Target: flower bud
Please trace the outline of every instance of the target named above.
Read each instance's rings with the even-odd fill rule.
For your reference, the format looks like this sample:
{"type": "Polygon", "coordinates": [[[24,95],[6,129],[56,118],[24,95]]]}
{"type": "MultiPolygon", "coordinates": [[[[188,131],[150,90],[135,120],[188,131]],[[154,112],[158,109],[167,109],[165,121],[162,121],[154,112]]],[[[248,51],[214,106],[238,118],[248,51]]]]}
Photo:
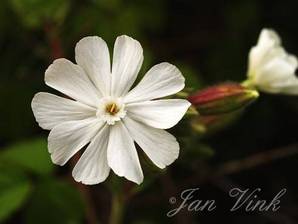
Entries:
{"type": "Polygon", "coordinates": [[[209,87],[189,96],[188,99],[196,108],[201,115],[213,115],[226,113],[234,111],[242,108],[253,102],[254,100],[258,98],[259,94],[256,90],[250,89],[241,85],[237,83],[226,83],[220,84],[215,86],[209,87]]]}

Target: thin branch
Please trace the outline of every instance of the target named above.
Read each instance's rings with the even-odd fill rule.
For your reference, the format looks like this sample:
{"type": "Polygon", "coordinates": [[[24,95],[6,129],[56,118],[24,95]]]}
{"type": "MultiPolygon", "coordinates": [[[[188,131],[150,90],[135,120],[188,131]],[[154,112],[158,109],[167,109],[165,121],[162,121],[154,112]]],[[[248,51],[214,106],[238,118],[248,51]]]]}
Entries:
{"type": "Polygon", "coordinates": [[[244,170],[252,169],[253,168],[276,160],[284,158],[289,156],[298,154],[298,144],[293,144],[286,147],[275,149],[268,151],[255,154],[256,155],[249,156],[246,158],[227,162],[221,165],[216,169],[215,176],[220,176],[227,175],[243,171],[244,170]]]}
{"type": "MultiPolygon", "coordinates": [[[[280,211],[276,212],[263,212],[255,211],[256,213],[257,214],[264,217],[269,220],[273,223],[280,224],[294,224],[296,223],[292,217],[285,213],[280,211]]],[[[233,181],[226,177],[222,176],[223,177],[214,177],[209,179],[212,184],[213,184],[224,192],[228,194],[231,189],[236,188],[244,190],[244,188],[243,186],[239,186],[238,184],[233,182],[233,181]]]]}
{"type": "Polygon", "coordinates": [[[122,190],[121,192],[114,192],[112,198],[111,204],[111,208],[110,219],[109,224],[119,224],[123,223],[124,207],[125,207],[123,195],[123,194],[122,190]]]}

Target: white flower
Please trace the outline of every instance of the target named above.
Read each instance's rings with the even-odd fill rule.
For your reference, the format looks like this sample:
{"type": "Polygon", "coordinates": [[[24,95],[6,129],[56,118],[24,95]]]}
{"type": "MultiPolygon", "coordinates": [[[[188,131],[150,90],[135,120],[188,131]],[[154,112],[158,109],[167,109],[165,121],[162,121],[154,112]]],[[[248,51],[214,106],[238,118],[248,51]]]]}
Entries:
{"type": "Polygon", "coordinates": [[[249,54],[249,67],[248,71],[249,83],[251,84],[260,90],[271,93],[298,94],[298,78],[294,75],[298,65],[296,57],[292,55],[287,53],[281,45],[281,41],[277,33],[272,30],[266,29],[262,29],[257,45],[252,48],[249,54]]]}
{"type": "Polygon", "coordinates": [[[106,180],[111,168],[118,175],[139,184],[143,181],[143,175],[134,141],[139,145],[156,166],[163,168],[170,164],[179,156],[179,145],[174,136],[163,130],[175,126],[183,116],[190,105],[188,101],[180,99],[158,99],[176,93],[184,88],[184,78],[176,67],[168,63],[161,63],[152,67],[135,87],[131,89],[143,62],[143,51],[139,42],[127,36],[121,36],[117,38],[114,47],[112,67],[109,52],[106,42],[99,37],[92,36],[84,38],[77,43],[75,50],[77,65],[66,59],[61,58],[54,61],[45,72],[45,80],[46,84],[71,98],[69,99],[42,92],[35,95],[32,101],[32,109],[39,126],[50,131],[48,139],[48,147],[53,163],[63,165],[84,146],[88,145],[72,172],[74,179],[85,184],[96,184],[106,180]]]}

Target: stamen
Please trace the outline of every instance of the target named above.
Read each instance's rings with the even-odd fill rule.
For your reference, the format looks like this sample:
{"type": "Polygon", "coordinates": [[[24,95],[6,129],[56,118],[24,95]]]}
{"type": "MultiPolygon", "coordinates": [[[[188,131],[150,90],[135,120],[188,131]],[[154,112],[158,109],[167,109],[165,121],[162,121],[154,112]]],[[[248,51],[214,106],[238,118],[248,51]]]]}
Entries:
{"type": "Polygon", "coordinates": [[[112,104],[108,104],[106,107],[106,111],[112,115],[116,115],[114,114],[118,113],[119,110],[116,104],[117,103],[110,103],[112,104]]]}
{"type": "Polygon", "coordinates": [[[116,104],[114,103],[113,103],[110,109],[110,113],[114,113],[116,108],[116,104]]]}

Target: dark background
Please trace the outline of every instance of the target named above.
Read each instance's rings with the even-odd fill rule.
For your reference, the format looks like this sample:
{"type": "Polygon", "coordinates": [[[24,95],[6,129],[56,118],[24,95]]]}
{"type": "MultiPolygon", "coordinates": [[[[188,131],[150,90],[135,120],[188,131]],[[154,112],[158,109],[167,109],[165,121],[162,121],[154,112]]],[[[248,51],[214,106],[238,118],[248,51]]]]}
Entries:
{"type": "MultiPolygon", "coordinates": [[[[46,147],[46,137],[48,133],[40,129],[34,119],[30,106],[33,95],[40,91],[52,91],[44,83],[43,79],[45,70],[54,58],[65,57],[74,61],[74,45],[84,36],[97,35],[106,40],[111,50],[116,37],[122,34],[127,34],[140,41],[144,49],[145,59],[141,75],[156,63],[167,61],[176,65],[186,77],[186,85],[194,91],[210,85],[226,81],[242,81],[246,79],[247,58],[250,48],[255,45],[262,27],[272,28],[279,33],[287,50],[292,53],[298,55],[298,34],[297,15],[298,1],[269,1],[251,0],[229,1],[151,0],[136,1],[120,0],[84,0],[80,1],[38,0],[2,0],[0,4],[0,178],[0,222],[7,223],[88,223],[95,219],[102,223],[108,223],[111,197],[109,186],[114,184],[114,177],[110,177],[107,183],[86,187],[74,183],[71,177],[71,163],[62,168],[52,165],[46,147]]],[[[124,217],[125,223],[145,224],[150,223],[251,223],[260,224],[279,223],[284,224],[298,223],[298,184],[296,174],[298,159],[297,152],[298,98],[293,96],[269,95],[262,93],[259,99],[242,113],[234,123],[210,134],[204,135],[192,131],[187,118],[171,131],[177,136],[181,144],[181,157],[163,173],[144,162],[145,181],[138,191],[126,200],[124,217]],[[238,187],[254,189],[258,187],[262,189],[259,197],[270,201],[281,189],[286,188],[288,193],[281,199],[281,207],[278,212],[248,213],[242,210],[235,213],[228,212],[234,201],[228,195],[228,191],[234,187],[238,187]],[[214,199],[218,202],[216,212],[182,212],[172,218],[167,218],[166,213],[177,206],[178,202],[172,207],[168,200],[172,196],[178,197],[183,190],[194,187],[200,188],[197,198],[204,199],[214,199]],[[236,169],[232,172],[217,175],[228,161],[238,161],[236,169]],[[244,158],[249,158],[247,167],[244,158]],[[260,158],[260,163],[253,165],[260,158]]],[[[125,182],[123,191],[136,187],[125,182]]]]}

